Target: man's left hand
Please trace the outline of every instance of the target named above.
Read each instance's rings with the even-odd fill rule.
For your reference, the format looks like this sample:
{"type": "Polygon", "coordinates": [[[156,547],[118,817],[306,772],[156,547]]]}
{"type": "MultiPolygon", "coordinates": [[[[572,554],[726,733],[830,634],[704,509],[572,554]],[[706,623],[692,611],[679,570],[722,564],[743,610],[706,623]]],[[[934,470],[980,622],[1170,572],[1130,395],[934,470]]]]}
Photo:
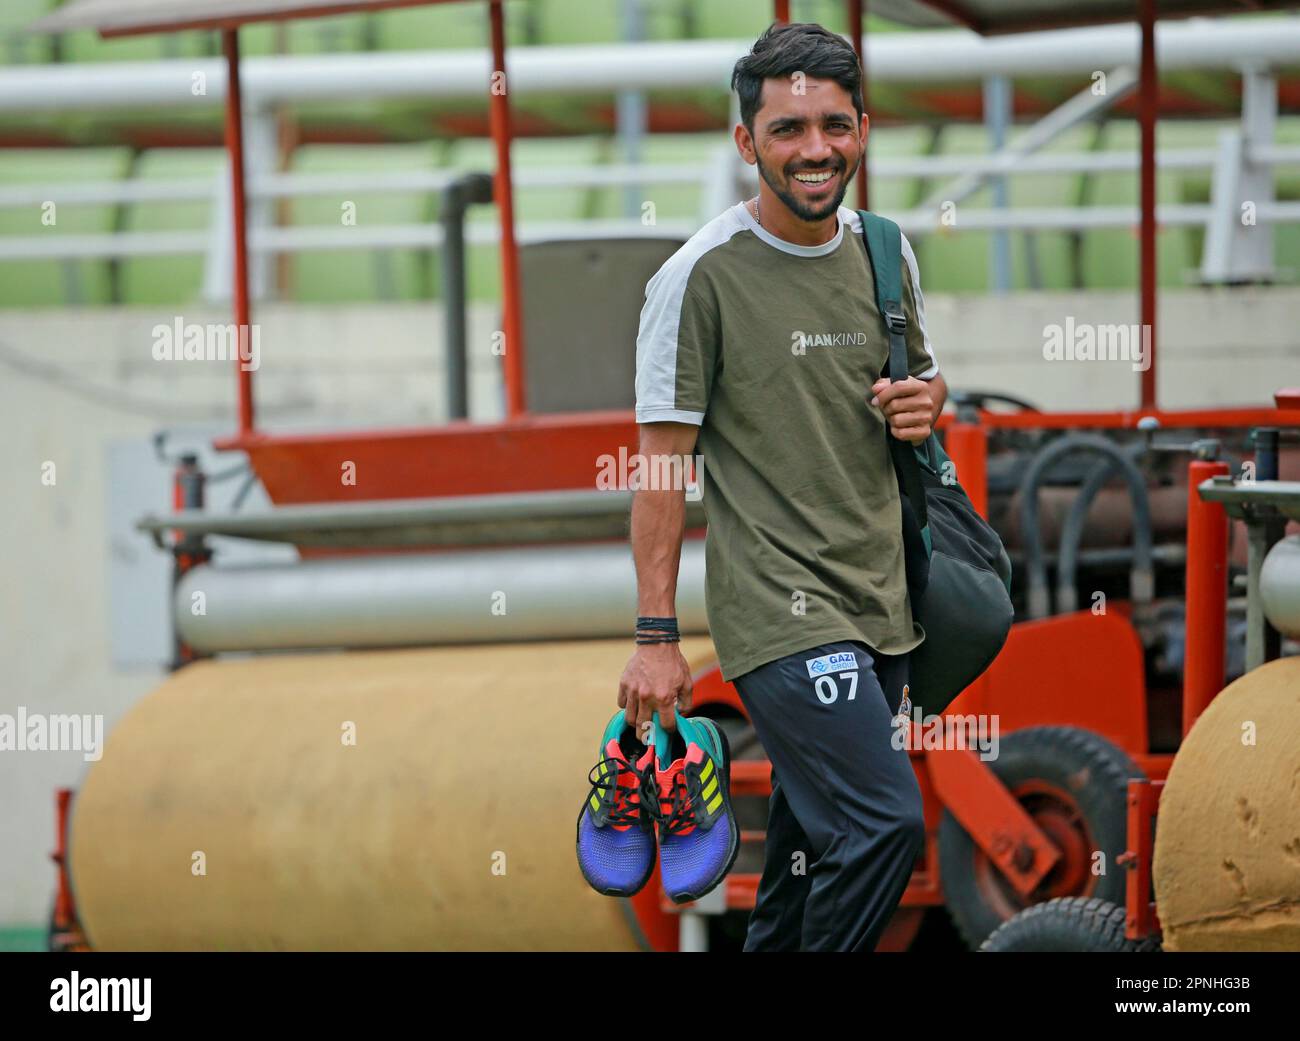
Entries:
{"type": "Polygon", "coordinates": [[[895,437],[915,444],[923,441],[930,436],[935,410],[934,400],[929,382],[910,376],[906,380],[892,382],[887,378],[882,378],[872,385],[870,404],[881,408],[895,437]]]}

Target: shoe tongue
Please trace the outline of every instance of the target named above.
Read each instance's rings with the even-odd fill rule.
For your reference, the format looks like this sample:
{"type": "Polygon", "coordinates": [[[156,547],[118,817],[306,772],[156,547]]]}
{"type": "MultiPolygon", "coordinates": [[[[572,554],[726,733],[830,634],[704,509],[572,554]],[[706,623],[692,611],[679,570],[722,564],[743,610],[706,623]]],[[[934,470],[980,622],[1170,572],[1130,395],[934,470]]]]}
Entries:
{"type": "Polygon", "coordinates": [[[661,735],[664,739],[657,764],[662,773],[670,773],[681,765],[686,752],[686,745],[679,732],[675,731],[670,732],[661,730],[661,735]]]}
{"type": "Polygon", "coordinates": [[[704,752],[699,746],[692,743],[687,749],[679,737],[675,736],[671,749],[672,759],[669,765],[660,767],[658,771],[661,777],[670,780],[673,775],[682,771],[687,764],[698,764],[704,759],[704,752]]]}

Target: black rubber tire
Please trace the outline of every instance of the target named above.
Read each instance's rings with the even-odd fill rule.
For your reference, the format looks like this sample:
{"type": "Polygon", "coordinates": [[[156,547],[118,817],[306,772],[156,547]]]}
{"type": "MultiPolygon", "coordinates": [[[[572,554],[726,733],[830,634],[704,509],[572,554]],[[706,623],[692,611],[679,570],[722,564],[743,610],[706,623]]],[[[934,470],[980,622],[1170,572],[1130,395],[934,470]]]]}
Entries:
{"type": "Polygon", "coordinates": [[[1115,861],[1126,849],[1127,779],[1145,776],[1125,752],[1106,739],[1090,731],[1068,726],[1041,726],[1016,731],[1001,739],[998,758],[989,764],[996,777],[1010,789],[1036,780],[1067,793],[1076,804],[1092,849],[1105,852],[1106,874],[1099,876],[1087,875],[1078,892],[1052,892],[1055,872],[1046,877],[1040,893],[1025,901],[1004,884],[990,897],[988,874],[997,870],[957,820],[945,809],[938,832],[939,865],[946,906],[960,935],[972,951],[1006,921],[1025,908],[1061,896],[1094,897],[1122,905],[1125,898],[1125,872],[1115,861]]]}
{"type": "Polygon", "coordinates": [[[1151,936],[1135,941],[1125,937],[1126,910],[1123,906],[1097,898],[1066,897],[1054,899],[1028,908],[1001,925],[978,947],[981,952],[1160,952],[1162,948],[1157,937],[1151,936]]]}

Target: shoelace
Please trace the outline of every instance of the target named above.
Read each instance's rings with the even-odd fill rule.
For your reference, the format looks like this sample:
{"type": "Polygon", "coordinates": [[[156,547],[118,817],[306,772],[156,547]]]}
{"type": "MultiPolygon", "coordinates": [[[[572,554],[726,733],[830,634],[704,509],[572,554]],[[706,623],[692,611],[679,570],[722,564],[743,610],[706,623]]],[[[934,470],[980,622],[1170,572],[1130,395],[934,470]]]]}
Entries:
{"type": "Polygon", "coordinates": [[[628,825],[640,823],[640,812],[644,807],[638,785],[630,784],[619,784],[617,780],[623,771],[630,771],[644,785],[645,777],[633,764],[621,759],[605,758],[596,763],[589,773],[589,779],[603,802],[605,793],[614,789],[614,805],[607,818],[607,823],[617,825],[628,825]],[[630,798],[634,794],[639,796],[635,804],[630,798]],[[606,771],[601,775],[601,766],[606,766],[606,771]]]}
{"type": "Polygon", "coordinates": [[[674,776],[670,812],[665,816],[657,802],[653,816],[659,824],[662,834],[679,834],[695,826],[691,788],[685,776],[685,768],[674,776]]]}

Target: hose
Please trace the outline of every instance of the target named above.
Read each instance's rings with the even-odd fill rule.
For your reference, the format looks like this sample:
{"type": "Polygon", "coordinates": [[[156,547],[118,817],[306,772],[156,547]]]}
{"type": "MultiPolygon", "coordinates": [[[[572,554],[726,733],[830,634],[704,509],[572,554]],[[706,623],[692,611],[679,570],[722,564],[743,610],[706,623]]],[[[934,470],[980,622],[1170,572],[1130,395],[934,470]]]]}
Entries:
{"type": "Polygon", "coordinates": [[[1050,595],[1038,526],[1038,489],[1049,468],[1061,458],[1080,451],[1094,452],[1109,458],[1125,477],[1134,509],[1135,558],[1131,574],[1131,587],[1135,599],[1148,592],[1154,585],[1152,559],[1150,506],[1144,481],[1141,474],[1125,453],[1112,442],[1096,434],[1072,432],[1041,448],[1030,461],[1020,485],[1021,500],[1021,527],[1026,551],[1028,575],[1028,610],[1031,618],[1043,618],[1050,614],[1050,595]]]}
{"type": "MultiPolygon", "coordinates": [[[[1073,502],[1061,532],[1058,560],[1057,599],[1057,611],[1063,613],[1071,612],[1077,609],[1077,591],[1075,578],[1082,537],[1088,511],[1097,494],[1113,476],[1117,464],[1108,458],[1100,461],[1088,474],[1073,502]]],[[[1138,565],[1141,558],[1135,557],[1135,564],[1130,579],[1130,593],[1135,602],[1149,603],[1154,595],[1154,577],[1151,571],[1142,572],[1138,565]]],[[[1152,545],[1153,539],[1149,516],[1145,518],[1148,527],[1145,532],[1138,532],[1139,516],[1135,508],[1134,520],[1136,545],[1152,545]]],[[[1133,461],[1146,451],[1142,443],[1134,443],[1121,449],[1133,461]]]]}

